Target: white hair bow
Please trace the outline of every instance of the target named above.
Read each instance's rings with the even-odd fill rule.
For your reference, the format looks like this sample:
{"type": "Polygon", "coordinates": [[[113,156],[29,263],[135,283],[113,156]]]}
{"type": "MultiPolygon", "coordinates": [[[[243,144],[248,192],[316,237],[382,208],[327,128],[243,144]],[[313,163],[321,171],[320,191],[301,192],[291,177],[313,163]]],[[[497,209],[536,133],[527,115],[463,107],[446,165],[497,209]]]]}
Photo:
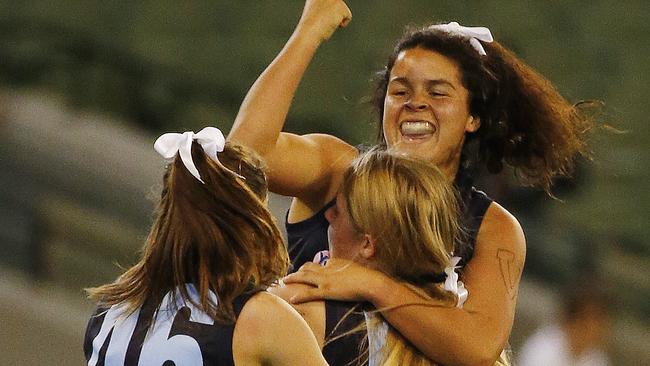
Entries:
{"type": "Polygon", "coordinates": [[[192,141],[195,140],[200,144],[207,155],[213,160],[218,162],[217,153],[224,151],[225,139],[222,133],[218,128],[212,127],[206,127],[196,134],[192,131],[188,131],[181,134],[177,133],[166,133],[162,135],[155,141],[154,146],[155,150],[162,156],[167,159],[172,159],[178,152],[183,163],[190,173],[200,181],[205,184],[200,175],[192,159],[191,150],[192,141]]]}
{"type": "Polygon", "coordinates": [[[471,45],[481,55],[485,57],[486,53],[482,45],[478,40],[489,43],[493,42],[493,38],[489,29],[485,27],[467,27],[459,25],[457,22],[451,22],[447,24],[439,24],[430,26],[429,29],[441,30],[442,31],[469,39],[471,45]]]}
{"type": "Polygon", "coordinates": [[[463,282],[459,280],[459,275],[455,271],[455,269],[459,268],[458,264],[462,257],[452,257],[451,260],[450,266],[446,267],[444,270],[447,276],[446,281],[445,279],[444,289],[453,293],[457,296],[458,299],[456,307],[461,309],[468,297],[468,290],[464,286],[463,282]]]}

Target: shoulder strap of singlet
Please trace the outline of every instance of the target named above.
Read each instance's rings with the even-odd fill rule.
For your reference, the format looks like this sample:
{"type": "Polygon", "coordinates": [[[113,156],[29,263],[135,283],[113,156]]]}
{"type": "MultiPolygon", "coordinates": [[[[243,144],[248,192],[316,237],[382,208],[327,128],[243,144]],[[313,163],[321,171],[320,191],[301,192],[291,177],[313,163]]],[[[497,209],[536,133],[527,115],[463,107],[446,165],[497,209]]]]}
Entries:
{"type": "Polygon", "coordinates": [[[463,266],[470,261],[473,256],[477,237],[485,214],[487,210],[493,201],[486,194],[471,187],[470,192],[462,203],[462,227],[463,231],[460,239],[456,244],[454,254],[462,258],[459,265],[463,266]]]}
{"type": "Polygon", "coordinates": [[[327,210],[335,204],[336,200],[334,198],[312,216],[304,220],[293,223],[289,223],[288,218],[289,212],[288,208],[285,216],[286,230],[298,233],[306,230],[310,230],[314,225],[318,225],[325,219],[324,215],[327,210]]]}
{"type": "MultiPolygon", "coordinates": [[[[483,191],[477,190],[472,186],[471,198],[467,208],[467,215],[468,219],[466,223],[467,229],[477,234],[485,214],[487,210],[493,201],[491,198],[486,195],[483,191]]],[[[473,236],[475,242],[476,235],[473,236]]]]}
{"type": "Polygon", "coordinates": [[[485,213],[493,201],[483,192],[475,189],[473,185],[473,178],[472,169],[462,164],[456,176],[454,183],[459,196],[461,211],[461,220],[463,232],[459,240],[455,246],[454,254],[461,257],[460,266],[464,266],[473,256],[476,239],[485,213]]]}
{"type": "Polygon", "coordinates": [[[242,294],[235,298],[233,302],[233,308],[236,318],[238,318],[243,308],[250,298],[257,294],[258,293],[262,291],[260,290],[256,290],[251,292],[242,294]]]}
{"type": "MultiPolygon", "coordinates": [[[[225,364],[230,365],[235,365],[234,356],[232,350],[234,338],[234,334],[235,324],[231,324],[227,325],[224,325],[222,329],[226,332],[227,336],[225,338],[226,347],[225,347],[224,351],[229,352],[225,355],[223,355],[225,364]]],[[[235,319],[238,319],[241,312],[243,308],[250,298],[257,294],[261,290],[256,290],[249,293],[244,293],[240,295],[233,300],[233,310],[235,314],[235,319]]]]}

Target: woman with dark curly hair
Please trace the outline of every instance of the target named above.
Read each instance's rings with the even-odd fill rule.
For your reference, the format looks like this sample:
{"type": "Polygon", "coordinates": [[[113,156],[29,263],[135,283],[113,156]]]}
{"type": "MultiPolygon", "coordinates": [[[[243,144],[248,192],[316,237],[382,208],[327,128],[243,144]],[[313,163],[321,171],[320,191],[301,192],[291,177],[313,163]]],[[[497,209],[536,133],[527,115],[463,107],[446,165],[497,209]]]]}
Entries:
{"type": "Polygon", "coordinates": [[[524,183],[549,191],[554,178],[570,175],[575,157],[586,154],[586,138],[592,122],[556,91],[551,83],[493,39],[488,28],[463,27],[455,23],[439,24],[408,30],[397,43],[383,73],[374,97],[381,120],[380,143],[407,155],[432,162],[455,184],[460,196],[465,236],[456,244],[454,255],[462,257],[462,279],[470,295],[463,308],[399,306],[417,301],[418,297],[407,287],[380,273],[343,260],[331,260],[325,267],[309,262],[327,258],[327,221],[323,214],[333,203],[346,169],[359,152],[356,148],[333,136],[318,134],[299,136],[281,131],[298,83],[319,45],[352,19],[350,11],[342,0],[308,0],[298,26],[284,48],[258,79],[245,98],[229,137],[254,149],[265,158],[269,167],[270,188],[275,192],[294,197],[287,219],[290,255],[295,269],[302,267],[284,281],[306,283],[313,287],[293,297],[295,303],[319,298],[370,302],[378,309],[393,309],[382,313],[383,318],[430,359],[441,364],[493,364],[506,344],[512,327],[519,283],[525,259],[525,239],[520,224],[507,210],[473,187],[472,178],[481,166],[496,174],[509,164],[524,183]]]}

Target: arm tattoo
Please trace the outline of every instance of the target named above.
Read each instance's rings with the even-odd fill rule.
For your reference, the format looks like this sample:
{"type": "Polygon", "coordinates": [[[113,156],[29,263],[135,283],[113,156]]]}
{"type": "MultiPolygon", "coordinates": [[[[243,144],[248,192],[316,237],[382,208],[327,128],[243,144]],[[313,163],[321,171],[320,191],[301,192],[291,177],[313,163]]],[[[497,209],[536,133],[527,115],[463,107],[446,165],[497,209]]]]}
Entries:
{"type": "Polygon", "coordinates": [[[506,288],[507,292],[511,299],[514,299],[516,295],[516,285],[517,271],[515,261],[515,256],[513,252],[508,250],[502,249],[497,249],[497,256],[503,281],[506,288]]]}

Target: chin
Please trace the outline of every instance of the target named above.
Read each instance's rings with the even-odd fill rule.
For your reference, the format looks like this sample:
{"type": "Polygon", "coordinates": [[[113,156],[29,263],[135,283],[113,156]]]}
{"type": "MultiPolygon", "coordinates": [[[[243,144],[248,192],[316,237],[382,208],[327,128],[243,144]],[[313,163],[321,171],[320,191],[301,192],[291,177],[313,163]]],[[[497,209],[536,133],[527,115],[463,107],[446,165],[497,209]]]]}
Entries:
{"type": "Polygon", "coordinates": [[[433,147],[424,145],[417,145],[411,144],[409,145],[403,145],[396,149],[397,151],[406,155],[410,157],[419,159],[427,161],[435,162],[434,160],[433,147]]]}

